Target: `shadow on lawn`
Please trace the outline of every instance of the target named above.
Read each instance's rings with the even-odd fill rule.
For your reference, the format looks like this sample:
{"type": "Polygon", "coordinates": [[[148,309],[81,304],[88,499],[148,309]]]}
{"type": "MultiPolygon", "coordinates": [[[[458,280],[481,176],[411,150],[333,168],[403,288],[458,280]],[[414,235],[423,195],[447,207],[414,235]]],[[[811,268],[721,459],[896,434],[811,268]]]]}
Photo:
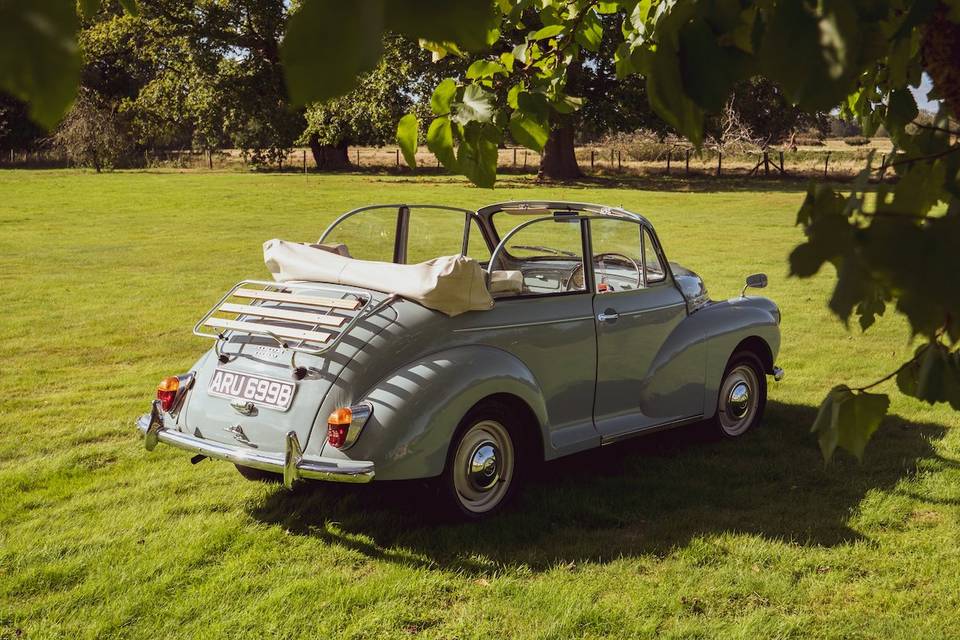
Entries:
{"type": "Polygon", "coordinates": [[[711,436],[707,424],[652,435],[544,464],[533,472],[519,499],[503,514],[483,523],[453,524],[434,514],[438,494],[422,482],[386,483],[358,486],[304,484],[293,492],[278,490],[251,512],[257,520],[353,549],[371,557],[425,568],[436,567],[478,575],[506,567],[525,566],[534,571],[584,562],[602,562],[644,554],[662,555],[687,545],[693,538],[727,532],[748,534],[805,545],[833,546],[861,538],[845,524],[869,490],[892,490],[898,481],[913,474],[920,459],[937,459],[929,441],[942,437],[946,429],[936,424],[910,424],[892,415],[870,443],[863,465],[841,455],[825,468],[815,441],[807,430],[816,415],[815,407],[770,402],[763,426],[737,441],[721,441],[711,436]]]}

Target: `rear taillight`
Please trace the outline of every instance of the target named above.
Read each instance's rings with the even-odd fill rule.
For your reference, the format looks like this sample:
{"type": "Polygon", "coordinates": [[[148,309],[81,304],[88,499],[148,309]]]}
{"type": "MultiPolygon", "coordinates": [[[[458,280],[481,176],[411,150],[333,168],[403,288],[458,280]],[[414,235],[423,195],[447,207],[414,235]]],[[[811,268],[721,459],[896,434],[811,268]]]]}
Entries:
{"type": "Polygon", "coordinates": [[[336,448],[342,448],[346,442],[352,420],[352,412],[350,408],[339,408],[331,413],[328,419],[328,425],[327,438],[328,444],[336,448]]]}
{"type": "Polygon", "coordinates": [[[157,399],[160,400],[161,408],[165,411],[169,412],[173,408],[180,382],[179,378],[175,376],[170,376],[161,380],[157,387],[157,399]]]}
{"type": "Polygon", "coordinates": [[[368,402],[348,407],[341,407],[332,412],[328,418],[327,433],[327,441],[330,446],[340,449],[345,449],[352,445],[359,436],[361,431],[372,413],[372,406],[368,402]]]}

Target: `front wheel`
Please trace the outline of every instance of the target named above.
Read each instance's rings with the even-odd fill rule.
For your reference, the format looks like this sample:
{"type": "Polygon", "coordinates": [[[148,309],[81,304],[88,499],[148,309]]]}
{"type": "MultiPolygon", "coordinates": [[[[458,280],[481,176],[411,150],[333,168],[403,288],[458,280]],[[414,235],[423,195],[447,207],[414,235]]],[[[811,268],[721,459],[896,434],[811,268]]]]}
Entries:
{"type": "Polygon", "coordinates": [[[458,513],[469,519],[479,519],[490,515],[501,509],[513,494],[518,483],[518,463],[520,456],[520,441],[511,430],[512,419],[506,408],[501,403],[485,402],[472,409],[462,421],[453,440],[442,482],[445,492],[458,513]]]}
{"type": "Polygon", "coordinates": [[[750,351],[741,351],[732,356],[722,379],[718,396],[718,404],[714,422],[722,436],[730,438],[741,436],[761,421],[767,398],[766,378],[760,359],[750,351]]]}

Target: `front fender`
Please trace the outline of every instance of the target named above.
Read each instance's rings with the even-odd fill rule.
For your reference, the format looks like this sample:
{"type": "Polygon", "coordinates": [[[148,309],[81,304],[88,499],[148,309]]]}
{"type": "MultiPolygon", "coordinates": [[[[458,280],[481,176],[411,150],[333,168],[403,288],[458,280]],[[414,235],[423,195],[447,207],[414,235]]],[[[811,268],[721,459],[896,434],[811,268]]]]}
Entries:
{"type": "Polygon", "coordinates": [[[351,458],[375,461],[378,479],[390,480],[432,477],[442,474],[450,442],[459,423],[468,410],[481,400],[494,394],[507,393],[522,399],[536,415],[541,438],[545,438],[545,425],[549,424],[543,396],[537,381],[521,360],[503,350],[493,347],[475,345],[444,350],[421,358],[392,372],[373,385],[361,398],[373,404],[373,414],[356,443],[348,452],[351,458]]]}
{"type": "Polygon", "coordinates": [[[771,300],[760,297],[745,297],[712,303],[697,311],[692,317],[704,323],[707,333],[707,355],[705,383],[704,413],[706,418],[712,417],[716,410],[719,389],[727,363],[737,347],[744,341],[751,338],[760,338],[770,351],[771,365],[775,362],[780,347],[779,310],[771,300]]]}

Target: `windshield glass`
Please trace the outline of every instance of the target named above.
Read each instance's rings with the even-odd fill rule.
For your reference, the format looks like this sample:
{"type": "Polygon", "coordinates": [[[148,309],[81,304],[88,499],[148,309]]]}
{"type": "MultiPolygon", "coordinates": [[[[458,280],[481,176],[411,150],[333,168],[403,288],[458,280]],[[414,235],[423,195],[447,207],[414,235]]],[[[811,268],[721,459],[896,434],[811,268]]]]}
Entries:
{"type": "MultiPolygon", "coordinates": [[[[424,207],[380,207],[362,211],[348,217],[337,224],[323,240],[324,244],[344,244],[350,257],[365,260],[392,262],[398,257],[402,263],[411,264],[422,262],[442,256],[457,255],[462,252],[465,229],[468,214],[462,211],[424,207]],[[400,220],[406,218],[406,247],[400,247],[399,256],[394,255],[400,220]]],[[[478,225],[474,221],[470,227],[468,255],[483,262],[489,258],[486,242],[478,225]]]]}

